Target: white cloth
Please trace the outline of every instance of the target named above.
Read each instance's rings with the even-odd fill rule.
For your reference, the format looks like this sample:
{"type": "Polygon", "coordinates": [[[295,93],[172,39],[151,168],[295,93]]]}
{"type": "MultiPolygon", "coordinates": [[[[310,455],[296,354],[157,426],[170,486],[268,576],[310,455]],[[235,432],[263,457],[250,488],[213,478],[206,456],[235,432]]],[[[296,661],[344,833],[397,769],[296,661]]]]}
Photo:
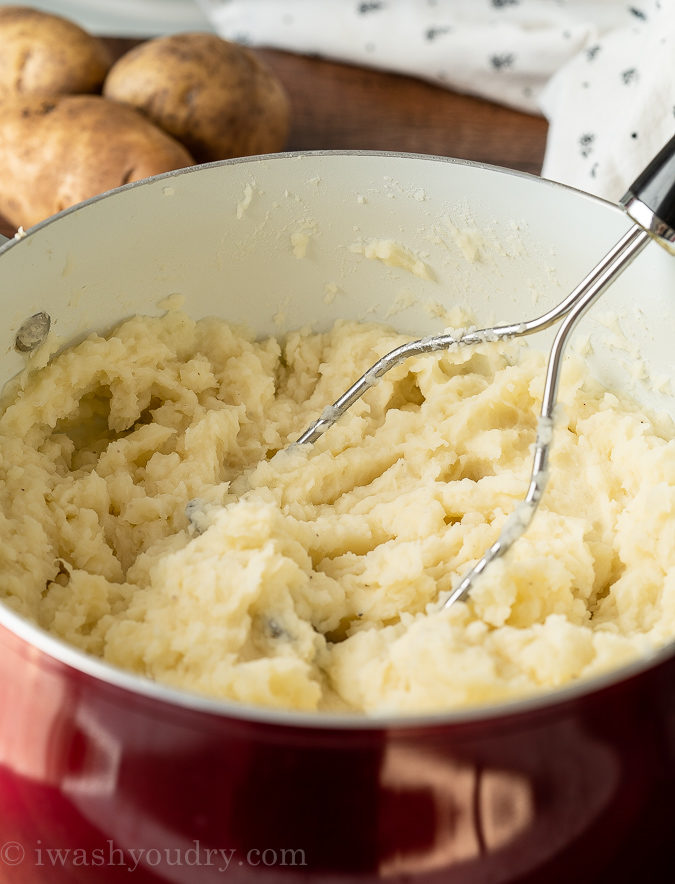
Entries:
{"type": "Polygon", "coordinates": [[[615,25],[617,18],[607,17],[607,2],[559,2],[548,0],[347,0],[201,0],[204,10],[222,36],[255,45],[275,46],[303,53],[313,53],[362,65],[381,67],[420,77],[435,83],[470,92],[532,112],[538,112],[537,96],[549,77],[569,59],[596,39],[602,27],[595,19],[604,19],[605,27],[615,25]],[[585,10],[595,5],[605,12],[595,18],[585,10]]]}
{"type": "Polygon", "coordinates": [[[614,0],[283,0],[199,0],[205,14],[221,36],[255,46],[268,46],[397,71],[533,113],[544,113],[550,122],[543,175],[617,201],[635,176],[675,131],[675,0],[634,0],[633,4],[614,0]]]}
{"type": "Polygon", "coordinates": [[[675,0],[654,0],[639,7],[645,18],[639,17],[628,26],[616,29],[575,57],[553,76],[541,97],[541,106],[550,123],[546,154],[542,174],[615,201],[619,199],[643,167],[675,133],[675,0]]]}

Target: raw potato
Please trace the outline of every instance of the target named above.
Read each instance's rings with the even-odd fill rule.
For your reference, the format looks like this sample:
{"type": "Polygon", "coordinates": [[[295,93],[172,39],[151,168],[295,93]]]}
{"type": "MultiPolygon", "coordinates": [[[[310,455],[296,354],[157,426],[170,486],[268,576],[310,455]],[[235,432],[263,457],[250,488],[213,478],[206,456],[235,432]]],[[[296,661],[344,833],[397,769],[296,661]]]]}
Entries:
{"type": "Polygon", "coordinates": [[[289,101],[281,84],[250,50],[211,34],[183,33],[151,40],[128,52],[113,65],[104,83],[104,96],[133,105],[144,112],[153,122],[182,142],[199,162],[280,151],[285,146],[289,125],[289,101]]]}
{"type": "Polygon", "coordinates": [[[31,96],[3,105],[0,132],[0,167],[4,170],[0,192],[0,212],[14,225],[28,227],[65,208],[115,187],[160,173],[192,165],[194,160],[183,146],[151,123],[135,110],[99,96],[83,95],[46,97],[31,96]]]}
{"type": "Polygon", "coordinates": [[[99,91],[112,61],[107,49],[101,41],[69,20],[34,9],[18,6],[0,7],[0,101],[17,95],[38,94],[62,94],[89,93],[99,91]]]}

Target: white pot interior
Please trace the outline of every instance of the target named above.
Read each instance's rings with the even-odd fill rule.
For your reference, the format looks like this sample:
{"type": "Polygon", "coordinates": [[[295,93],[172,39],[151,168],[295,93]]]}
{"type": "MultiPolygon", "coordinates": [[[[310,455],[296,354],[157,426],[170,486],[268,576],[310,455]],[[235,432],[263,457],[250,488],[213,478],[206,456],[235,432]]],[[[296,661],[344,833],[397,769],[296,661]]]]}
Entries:
{"type": "MultiPolygon", "coordinates": [[[[277,333],[310,323],[318,330],[338,318],[382,320],[413,336],[441,331],[445,321],[434,314],[434,305],[467,307],[481,325],[534,317],[558,301],[585,275],[630,224],[619,209],[587,195],[531,177],[465,163],[430,158],[372,154],[321,154],[272,157],[200,167],[132,186],[68,212],[5,247],[0,261],[0,295],[5,327],[0,366],[0,383],[22,370],[25,358],[13,348],[17,329],[29,315],[43,310],[51,316],[53,333],[66,343],[137,312],[160,313],[159,301],[178,292],[191,316],[215,315],[248,325],[258,333],[277,333]],[[433,281],[359,254],[360,243],[392,239],[422,259],[434,276],[433,281]],[[470,253],[478,242],[478,260],[470,253]]],[[[590,341],[589,361],[592,372],[610,387],[633,391],[651,408],[673,411],[673,397],[665,379],[672,371],[670,323],[675,262],[654,243],[646,251],[590,312],[575,336],[577,342],[590,341]]],[[[538,337],[542,347],[550,340],[550,333],[538,337]]]]}

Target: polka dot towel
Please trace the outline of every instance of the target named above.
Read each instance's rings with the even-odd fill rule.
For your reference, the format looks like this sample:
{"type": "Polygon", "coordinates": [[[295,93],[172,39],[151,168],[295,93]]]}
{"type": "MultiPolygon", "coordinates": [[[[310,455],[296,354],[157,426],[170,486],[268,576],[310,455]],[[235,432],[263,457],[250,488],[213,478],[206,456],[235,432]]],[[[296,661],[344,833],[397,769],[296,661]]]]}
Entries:
{"type": "Polygon", "coordinates": [[[616,201],[634,177],[675,130],[675,0],[417,0],[199,0],[203,10],[221,36],[252,45],[275,47],[409,74],[455,90],[477,95],[527,112],[545,114],[550,123],[543,175],[616,201]]]}

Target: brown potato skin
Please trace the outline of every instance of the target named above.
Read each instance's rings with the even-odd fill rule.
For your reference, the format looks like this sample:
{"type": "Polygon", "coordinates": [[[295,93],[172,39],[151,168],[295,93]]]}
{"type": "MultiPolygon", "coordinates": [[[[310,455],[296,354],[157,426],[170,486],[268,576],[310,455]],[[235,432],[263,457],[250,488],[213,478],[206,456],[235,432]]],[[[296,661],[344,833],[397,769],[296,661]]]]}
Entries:
{"type": "Polygon", "coordinates": [[[45,94],[91,93],[99,91],[113,60],[103,42],[67,19],[27,7],[17,6],[0,6],[0,101],[16,95],[45,94]]]}
{"type": "Polygon", "coordinates": [[[85,95],[30,96],[5,103],[0,107],[2,122],[0,128],[0,167],[3,171],[0,183],[0,212],[15,226],[28,227],[74,204],[126,183],[193,164],[193,158],[179,142],[160,130],[134,109],[99,96],[85,95]]]}
{"type": "Polygon", "coordinates": [[[234,157],[275,152],[283,149],[288,135],[290,111],[289,100],[281,83],[259,60],[252,51],[214,35],[205,33],[183,33],[153,39],[129,51],[112,66],[103,87],[103,95],[139,108],[153,122],[182,142],[199,163],[234,157]]]}

